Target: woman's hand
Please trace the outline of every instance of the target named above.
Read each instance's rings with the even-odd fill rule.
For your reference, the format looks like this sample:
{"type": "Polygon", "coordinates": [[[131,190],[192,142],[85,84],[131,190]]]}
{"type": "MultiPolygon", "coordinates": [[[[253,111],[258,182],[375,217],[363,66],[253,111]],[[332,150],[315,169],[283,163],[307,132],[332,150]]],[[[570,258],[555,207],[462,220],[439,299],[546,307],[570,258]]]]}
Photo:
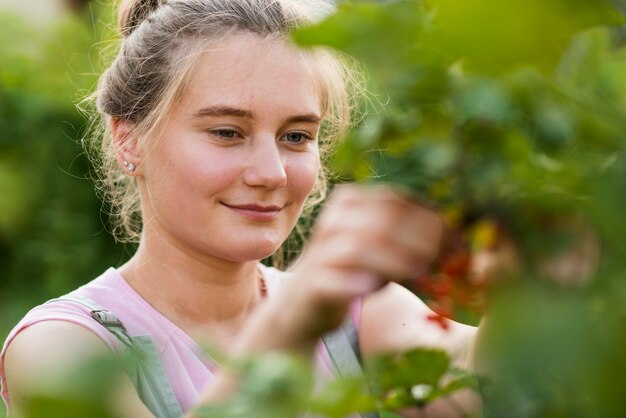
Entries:
{"type": "Polygon", "coordinates": [[[442,232],[442,223],[438,215],[403,196],[401,191],[385,186],[366,187],[349,185],[337,187],[315,225],[311,239],[303,255],[292,271],[292,278],[286,283],[282,293],[276,301],[284,317],[282,329],[289,335],[290,344],[297,346],[314,342],[323,334],[339,325],[347,313],[350,302],[355,298],[376,291],[390,281],[402,281],[414,277],[424,271],[437,255],[442,232]]]}

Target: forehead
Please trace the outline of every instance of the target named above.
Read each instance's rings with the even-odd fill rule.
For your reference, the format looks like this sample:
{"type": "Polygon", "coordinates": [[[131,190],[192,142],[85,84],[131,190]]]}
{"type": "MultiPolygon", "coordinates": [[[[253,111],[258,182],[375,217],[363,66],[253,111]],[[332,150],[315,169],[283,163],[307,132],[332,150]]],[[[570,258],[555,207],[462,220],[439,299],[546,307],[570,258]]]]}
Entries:
{"type": "Polygon", "coordinates": [[[184,92],[178,105],[178,110],[184,113],[191,113],[203,107],[214,105],[222,105],[245,109],[261,114],[266,112],[290,114],[321,113],[320,96],[310,59],[294,47],[282,41],[261,39],[251,34],[240,34],[231,36],[201,54],[194,65],[184,92]]]}

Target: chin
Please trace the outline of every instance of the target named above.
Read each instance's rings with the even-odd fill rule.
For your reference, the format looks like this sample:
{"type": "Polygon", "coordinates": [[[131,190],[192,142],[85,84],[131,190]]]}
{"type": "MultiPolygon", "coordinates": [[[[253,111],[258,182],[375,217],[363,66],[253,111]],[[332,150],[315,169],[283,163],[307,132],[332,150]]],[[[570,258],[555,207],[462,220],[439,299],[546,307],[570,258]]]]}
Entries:
{"type": "Polygon", "coordinates": [[[272,256],[280,247],[284,243],[284,238],[279,240],[253,240],[235,243],[233,250],[230,254],[236,254],[238,261],[258,261],[272,256]]]}
{"type": "Polygon", "coordinates": [[[246,262],[259,261],[267,258],[272,256],[277,251],[279,247],[271,251],[259,251],[258,249],[247,251],[233,252],[230,256],[231,260],[237,262],[246,262]],[[235,258],[231,256],[236,255],[235,258]]]}

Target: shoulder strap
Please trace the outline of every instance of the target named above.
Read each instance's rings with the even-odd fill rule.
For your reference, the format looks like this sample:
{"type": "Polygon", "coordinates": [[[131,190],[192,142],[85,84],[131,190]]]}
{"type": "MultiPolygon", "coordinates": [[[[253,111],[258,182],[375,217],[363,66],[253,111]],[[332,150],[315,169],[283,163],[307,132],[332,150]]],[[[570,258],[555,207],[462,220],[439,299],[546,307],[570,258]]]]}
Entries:
{"type": "Polygon", "coordinates": [[[47,303],[59,300],[66,300],[74,302],[83,306],[89,309],[91,317],[97,322],[105,328],[119,340],[125,346],[129,349],[133,350],[134,354],[142,355],[141,352],[133,342],[132,338],[129,336],[125,327],[115,314],[109,311],[104,309],[98,304],[88,297],[80,295],[67,295],[65,296],[47,302],[47,303]]]}
{"type": "Polygon", "coordinates": [[[112,311],[104,309],[91,299],[84,296],[70,295],[49,301],[62,300],[72,301],[89,309],[91,317],[115,336],[125,347],[131,361],[126,363],[127,372],[136,389],[139,396],[143,402],[157,418],[178,418],[183,416],[184,414],[174,394],[173,390],[164,370],[163,365],[153,340],[148,336],[131,337],[123,324],[112,311]]]}
{"type": "MultiPolygon", "coordinates": [[[[340,327],[322,337],[322,339],[337,374],[344,377],[349,376],[363,376],[363,370],[361,364],[361,356],[358,335],[358,331],[350,314],[347,319],[342,323],[340,327]]],[[[364,418],[379,418],[379,414],[375,412],[367,412],[359,414],[364,418]]]]}
{"type": "Polygon", "coordinates": [[[363,371],[361,366],[360,349],[358,339],[358,331],[351,317],[350,317],[335,330],[322,337],[322,340],[328,352],[334,367],[337,374],[344,377],[349,376],[363,376],[363,371]]]}

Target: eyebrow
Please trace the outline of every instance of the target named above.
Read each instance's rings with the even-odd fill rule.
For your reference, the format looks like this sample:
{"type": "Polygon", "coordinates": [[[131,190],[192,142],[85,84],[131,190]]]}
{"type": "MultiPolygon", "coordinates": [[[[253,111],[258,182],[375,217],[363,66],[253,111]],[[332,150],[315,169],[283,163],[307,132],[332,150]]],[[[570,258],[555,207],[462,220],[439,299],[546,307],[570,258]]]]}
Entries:
{"type": "Polygon", "coordinates": [[[231,116],[250,119],[254,119],[255,118],[253,113],[249,111],[241,109],[225,106],[211,106],[209,107],[203,108],[198,111],[194,113],[194,117],[202,117],[211,116],[215,117],[224,116],[231,116]]]}
{"type": "MultiPolygon", "coordinates": [[[[199,118],[210,116],[215,117],[229,116],[250,119],[255,119],[255,114],[248,110],[225,106],[221,106],[211,106],[203,108],[194,113],[194,117],[199,118]]],[[[310,114],[294,115],[287,118],[286,123],[295,123],[299,122],[314,123],[318,124],[322,121],[321,117],[311,112],[310,114]]]]}

